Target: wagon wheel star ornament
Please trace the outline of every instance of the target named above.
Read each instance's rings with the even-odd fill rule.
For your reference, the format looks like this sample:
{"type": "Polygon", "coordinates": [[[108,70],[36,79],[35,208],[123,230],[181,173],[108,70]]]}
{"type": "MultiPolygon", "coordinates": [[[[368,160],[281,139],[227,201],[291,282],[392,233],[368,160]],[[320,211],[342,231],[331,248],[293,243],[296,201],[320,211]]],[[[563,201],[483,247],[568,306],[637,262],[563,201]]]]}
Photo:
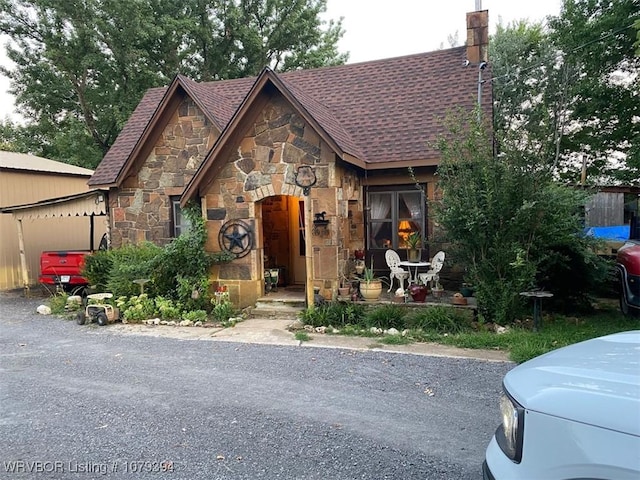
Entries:
{"type": "Polygon", "coordinates": [[[251,249],[253,243],[251,227],[244,222],[237,220],[226,222],[222,227],[219,234],[219,242],[222,249],[231,253],[237,257],[235,258],[241,258],[248,254],[251,249]]]}

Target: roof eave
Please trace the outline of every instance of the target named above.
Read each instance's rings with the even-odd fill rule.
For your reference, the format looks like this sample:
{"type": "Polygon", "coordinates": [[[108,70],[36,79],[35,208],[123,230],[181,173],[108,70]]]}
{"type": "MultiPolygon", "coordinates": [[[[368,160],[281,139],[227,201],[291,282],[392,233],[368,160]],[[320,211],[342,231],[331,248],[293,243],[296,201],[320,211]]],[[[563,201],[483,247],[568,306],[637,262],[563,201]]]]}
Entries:
{"type": "Polygon", "coordinates": [[[377,170],[383,170],[403,168],[414,167],[412,168],[428,166],[438,166],[440,162],[440,158],[432,158],[428,159],[408,160],[397,161],[371,162],[366,163],[365,169],[370,171],[377,170]]]}
{"type": "Polygon", "coordinates": [[[232,136],[235,131],[246,116],[248,111],[268,82],[272,83],[278,90],[300,113],[303,117],[316,131],[319,135],[336,153],[339,157],[344,158],[345,153],[300,103],[271,69],[265,68],[257,78],[250,90],[219,137],[211,150],[185,189],[180,202],[183,206],[198,195],[200,187],[216,157],[232,136]]]}
{"type": "Polygon", "coordinates": [[[112,185],[119,188],[130,171],[136,159],[144,148],[155,130],[166,109],[174,100],[179,87],[186,93],[203,112],[209,121],[219,128],[218,123],[211,115],[209,111],[203,107],[202,103],[193,90],[187,86],[181,75],[176,75],[155,110],[151,118],[137,142],[133,150],[127,159],[123,167],[118,174],[112,185]]]}

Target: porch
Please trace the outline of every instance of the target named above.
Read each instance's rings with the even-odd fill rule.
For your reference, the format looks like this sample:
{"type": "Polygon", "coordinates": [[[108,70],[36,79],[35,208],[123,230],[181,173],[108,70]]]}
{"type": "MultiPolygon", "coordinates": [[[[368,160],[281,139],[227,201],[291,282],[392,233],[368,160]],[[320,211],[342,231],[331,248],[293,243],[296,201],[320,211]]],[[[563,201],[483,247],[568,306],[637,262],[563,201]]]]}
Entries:
{"type": "MultiPolygon", "coordinates": [[[[250,308],[250,315],[255,318],[296,318],[298,313],[306,308],[305,289],[298,287],[283,287],[268,293],[258,299],[254,308],[250,308]]],[[[415,302],[410,297],[403,297],[401,302],[395,298],[394,293],[384,289],[377,301],[363,301],[360,297],[356,300],[336,298],[335,301],[341,301],[370,306],[377,306],[393,304],[406,306],[408,308],[425,308],[442,306],[472,311],[474,319],[477,315],[477,303],[475,297],[466,297],[467,305],[453,304],[454,291],[443,291],[441,295],[435,296],[431,291],[427,296],[424,302],[415,302]]],[[[327,302],[332,300],[323,299],[327,302]]]]}

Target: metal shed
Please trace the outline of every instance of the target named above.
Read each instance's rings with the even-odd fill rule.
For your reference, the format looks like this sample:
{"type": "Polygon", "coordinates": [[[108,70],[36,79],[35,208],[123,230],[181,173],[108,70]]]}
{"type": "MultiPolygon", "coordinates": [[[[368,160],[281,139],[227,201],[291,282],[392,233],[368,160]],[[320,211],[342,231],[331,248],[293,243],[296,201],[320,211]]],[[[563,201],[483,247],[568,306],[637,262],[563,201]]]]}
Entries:
{"type": "Polygon", "coordinates": [[[92,251],[96,250],[96,216],[104,216],[105,220],[97,232],[101,237],[105,235],[109,244],[107,190],[94,190],[88,192],[45,200],[33,203],[0,208],[0,213],[12,214],[16,223],[23,285],[27,290],[31,284],[31,280],[27,264],[26,245],[23,223],[25,221],[39,219],[60,219],[68,217],[85,218],[85,223],[88,223],[88,235],[83,244],[88,250],[92,251]]]}

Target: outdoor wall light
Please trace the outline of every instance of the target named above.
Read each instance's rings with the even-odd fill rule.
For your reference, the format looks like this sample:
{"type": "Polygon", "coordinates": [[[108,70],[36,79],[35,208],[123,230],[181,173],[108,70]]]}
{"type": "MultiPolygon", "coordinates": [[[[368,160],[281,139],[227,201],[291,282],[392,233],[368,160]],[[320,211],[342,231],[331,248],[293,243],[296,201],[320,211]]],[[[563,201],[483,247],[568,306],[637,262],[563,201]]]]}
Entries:
{"type": "Polygon", "coordinates": [[[308,196],[310,192],[310,188],[315,184],[317,180],[316,175],[314,171],[309,165],[303,165],[299,166],[295,174],[295,181],[296,185],[302,187],[304,196],[308,196]]]}
{"type": "Polygon", "coordinates": [[[326,212],[322,211],[324,212],[314,214],[313,227],[313,235],[323,235],[328,233],[329,220],[325,219],[326,212]]]}

